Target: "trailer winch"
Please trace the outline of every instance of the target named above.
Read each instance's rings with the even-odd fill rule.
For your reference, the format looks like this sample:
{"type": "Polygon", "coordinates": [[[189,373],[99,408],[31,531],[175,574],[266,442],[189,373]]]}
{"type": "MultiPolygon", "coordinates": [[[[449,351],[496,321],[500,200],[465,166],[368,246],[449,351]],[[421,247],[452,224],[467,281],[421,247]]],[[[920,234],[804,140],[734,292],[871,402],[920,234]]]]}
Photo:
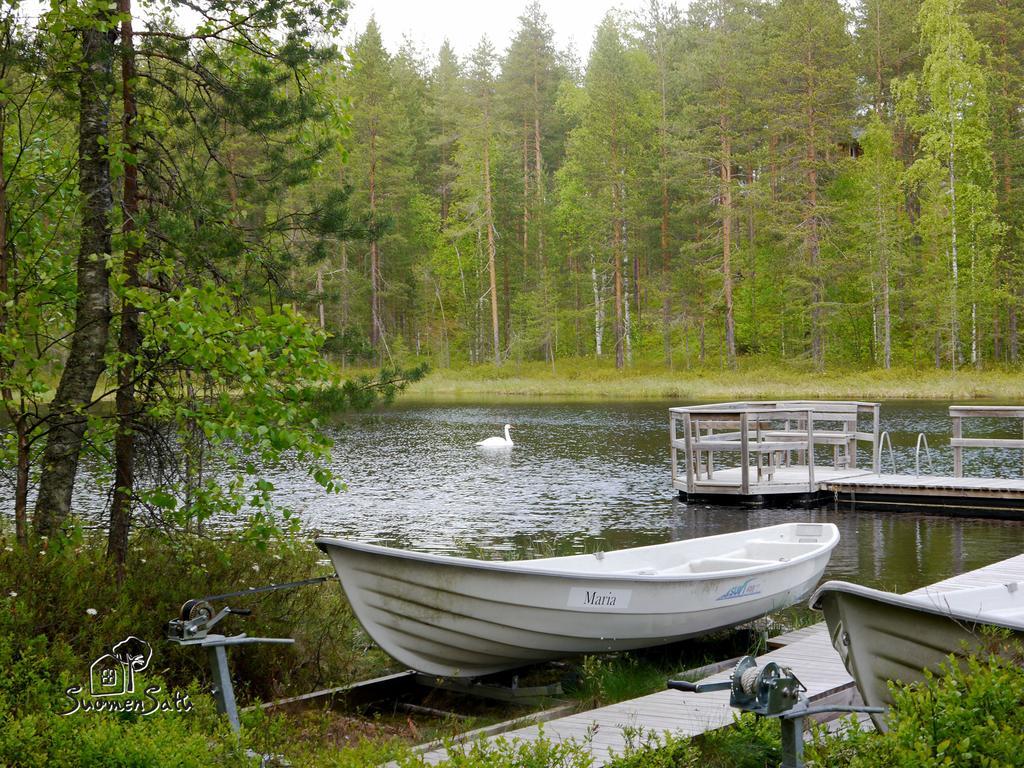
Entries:
{"type": "Polygon", "coordinates": [[[213,692],[218,712],[226,715],[233,730],[237,732],[240,728],[238,713],[227,657],[227,647],[257,643],[272,644],[294,644],[293,638],[273,638],[249,637],[244,632],[231,636],[210,632],[216,625],[230,615],[249,616],[252,610],[231,608],[227,605],[218,611],[213,608],[212,602],[238,597],[245,597],[256,594],[323,583],[333,577],[325,576],[299,581],[270,585],[219,595],[187,600],[182,606],[177,617],[166,624],[166,639],[182,646],[198,646],[207,650],[213,683],[213,692]]]}
{"type": "Polygon", "coordinates": [[[668,680],[667,688],[685,692],[700,693],[730,690],[729,706],[763,717],[780,717],[782,733],[782,768],[803,768],[803,744],[804,718],[812,715],[833,712],[881,713],[885,708],[850,705],[822,705],[813,708],[802,694],[807,690],[790,668],[769,660],[763,667],[758,667],[756,657],[744,655],[733,669],[729,680],[704,683],[695,683],[679,680],[668,680]]]}

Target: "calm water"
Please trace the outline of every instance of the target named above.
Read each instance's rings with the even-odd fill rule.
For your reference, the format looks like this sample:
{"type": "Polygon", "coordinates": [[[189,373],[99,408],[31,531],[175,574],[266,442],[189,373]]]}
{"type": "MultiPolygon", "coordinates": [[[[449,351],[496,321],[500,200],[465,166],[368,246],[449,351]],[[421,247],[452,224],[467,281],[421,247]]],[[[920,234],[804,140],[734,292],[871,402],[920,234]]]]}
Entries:
{"type": "MultiPolygon", "coordinates": [[[[643,545],[799,520],[836,522],[842,532],[826,575],[903,591],[1024,552],[1024,523],[886,512],[852,512],[830,509],[749,509],[680,503],[671,486],[666,408],[679,402],[470,404],[404,402],[384,412],[354,418],[330,430],[335,440],[334,470],[349,483],[347,492],[327,496],[298,469],[276,469],[266,473],[278,489],[278,500],[300,513],[306,527],[326,534],[423,550],[500,558],[515,553],[538,556],[643,545]],[[474,447],[476,440],[499,434],[504,423],[512,423],[515,448],[509,453],[486,453],[474,447]]],[[[882,404],[882,429],[891,432],[897,472],[914,472],[916,433],[923,431],[929,435],[935,474],[952,474],[947,403],[902,401],[882,404]]],[[[1021,476],[1021,451],[965,451],[965,475],[1021,476]]],[[[85,477],[76,489],[75,508],[99,518],[105,512],[109,480],[85,477]]],[[[1020,421],[970,420],[964,435],[1019,437],[1020,421]]],[[[892,471],[888,449],[883,456],[883,471],[892,471]]],[[[0,479],[0,497],[10,495],[9,485],[0,479]]],[[[927,472],[927,459],[921,454],[922,471],[927,472]]],[[[824,447],[817,460],[827,460],[824,447]]]]}
{"type": "MultiPolygon", "coordinates": [[[[349,484],[348,492],[327,497],[295,472],[271,473],[276,486],[309,525],[326,534],[438,552],[474,552],[479,556],[501,557],[511,551],[540,555],[634,546],[800,520],[835,522],[843,536],[826,575],[903,591],[1024,552],[1024,523],[898,513],[854,512],[830,509],[749,509],[681,503],[671,488],[667,435],[667,408],[678,403],[628,403],[404,404],[335,429],[335,469],[349,484]],[[504,423],[512,423],[515,448],[507,454],[489,454],[473,447],[476,440],[499,434],[504,423]]],[[[914,472],[916,433],[929,433],[935,474],[952,474],[947,403],[897,402],[882,405],[882,429],[890,431],[898,472],[914,472]]],[[[967,451],[964,474],[1020,476],[1020,451],[967,451]]],[[[965,427],[965,435],[1017,435],[1008,431],[1014,424],[980,419],[965,427]]],[[[887,449],[882,464],[887,472],[891,464],[887,449]]],[[[922,472],[928,463],[922,452],[922,472]]]]}

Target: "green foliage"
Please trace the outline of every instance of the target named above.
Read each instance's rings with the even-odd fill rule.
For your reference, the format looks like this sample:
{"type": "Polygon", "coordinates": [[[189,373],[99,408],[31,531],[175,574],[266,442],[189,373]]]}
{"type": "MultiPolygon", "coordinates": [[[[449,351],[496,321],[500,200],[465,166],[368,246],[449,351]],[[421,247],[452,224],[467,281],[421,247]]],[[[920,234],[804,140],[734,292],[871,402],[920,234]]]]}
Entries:
{"type": "Polygon", "coordinates": [[[586,656],[582,661],[579,679],[570,693],[588,708],[601,706],[641,696],[663,689],[666,673],[658,666],[631,654],[623,654],[610,657],[586,656]]]}
{"type": "MultiPolygon", "coordinates": [[[[87,664],[74,655],[67,643],[40,635],[27,636],[15,631],[11,607],[0,605],[0,668],[6,672],[0,680],[0,765],[21,768],[52,766],[59,768],[161,768],[170,765],[192,768],[203,766],[253,766],[259,762],[246,754],[242,745],[230,733],[223,718],[216,713],[212,698],[193,687],[187,691],[193,710],[181,713],[157,713],[147,716],[130,713],[115,715],[81,712],[63,716],[71,707],[64,690],[76,682],[75,672],[88,674],[87,664]]],[[[166,691],[166,682],[157,675],[148,674],[135,680],[143,688],[154,686],[166,691]]]]}
{"type": "Polygon", "coordinates": [[[937,768],[944,766],[999,768],[1020,765],[1020,735],[1024,729],[1024,717],[1020,705],[1024,690],[1024,668],[1020,666],[1021,652],[1019,645],[1010,644],[997,654],[972,656],[959,660],[952,656],[944,663],[940,675],[927,674],[923,682],[894,690],[894,703],[887,715],[889,730],[884,734],[860,732],[853,725],[848,736],[828,737],[820,734],[808,755],[818,765],[839,768],[865,768],[882,765],[898,768],[937,768]]]}
{"type": "Polygon", "coordinates": [[[780,728],[778,719],[760,718],[748,713],[736,716],[732,727],[715,730],[702,735],[698,740],[701,756],[701,765],[710,768],[759,768],[770,765],[777,765],[781,757],[780,728]]]}
{"type": "Polygon", "coordinates": [[[271,312],[258,307],[239,312],[230,293],[214,286],[186,287],[176,295],[158,297],[145,291],[133,291],[134,301],[142,310],[143,343],[137,363],[140,390],[149,406],[145,416],[155,425],[173,424],[183,451],[176,454],[180,466],[177,475],[168,472],[152,487],[140,489],[139,500],[182,524],[199,523],[217,513],[247,509],[269,522],[274,511],[273,484],[263,478],[262,467],[285,462],[299,466],[327,492],[342,490],[342,482],[330,471],[330,441],[321,428],[321,413],[349,409],[365,409],[377,402],[390,402],[404,385],[426,373],[423,365],[406,371],[389,369],[353,380],[335,381],[333,368],[321,354],[322,336],[288,305],[271,312]],[[226,471],[202,477],[200,467],[206,463],[224,467],[226,471]]]}
{"type": "Polygon", "coordinates": [[[694,741],[688,738],[675,736],[669,733],[659,735],[650,733],[635,733],[627,731],[627,747],[622,755],[614,756],[607,765],[611,768],[697,768],[706,764],[700,750],[694,741]]]}
{"type": "MultiPolygon", "coordinates": [[[[595,763],[591,754],[576,740],[553,741],[545,736],[541,725],[538,739],[524,741],[499,737],[491,741],[481,739],[466,745],[447,743],[448,757],[436,765],[442,768],[589,768],[595,763]]],[[[399,761],[400,768],[417,768],[428,764],[416,755],[399,761]]]]}
{"type": "Polygon", "coordinates": [[[920,132],[920,156],[910,168],[909,177],[918,187],[923,209],[917,226],[931,261],[931,278],[948,285],[948,299],[942,309],[948,331],[948,357],[954,370],[965,357],[974,365],[980,365],[980,330],[999,298],[993,260],[1004,229],[996,216],[987,77],[981,62],[981,47],[964,18],[960,0],[924,0],[918,17],[922,48],[927,52],[920,77],[913,74],[897,84],[897,107],[911,126],[920,132]],[[962,350],[966,334],[969,353],[962,350]]]}
{"type": "MultiPolygon", "coordinates": [[[[66,673],[79,680],[87,671],[87,662],[107,652],[112,644],[131,634],[150,642],[159,653],[161,674],[170,687],[185,687],[195,678],[208,680],[205,658],[194,650],[161,643],[166,622],[177,615],[184,600],[331,573],[318,563],[320,554],[305,541],[286,539],[265,540],[261,551],[243,529],[232,536],[139,534],[133,542],[124,580],[119,584],[115,567],[106,560],[101,542],[87,536],[69,542],[63,550],[44,541],[40,550],[28,552],[8,545],[0,550],[0,627],[17,642],[44,634],[54,643],[46,660],[53,668],[53,679],[66,673]]],[[[260,636],[296,638],[295,646],[248,645],[232,650],[231,663],[239,697],[268,699],[366,678],[388,668],[391,663],[365,636],[334,580],[320,585],[227,601],[228,605],[253,609],[253,616],[244,619],[228,618],[224,628],[260,636]]]]}

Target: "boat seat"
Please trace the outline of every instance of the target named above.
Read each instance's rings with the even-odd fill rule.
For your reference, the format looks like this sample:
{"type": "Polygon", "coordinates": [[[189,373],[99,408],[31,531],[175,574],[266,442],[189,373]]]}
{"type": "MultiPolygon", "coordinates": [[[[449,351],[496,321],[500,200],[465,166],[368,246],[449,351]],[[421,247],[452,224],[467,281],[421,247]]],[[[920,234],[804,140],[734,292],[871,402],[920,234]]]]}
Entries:
{"type": "Polygon", "coordinates": [[[766,561],[776,562],[788,560],[796,556],[819,549],[820,543],[804,543],[781,541],[759,540],[748,541],[742,551],[743,555],[750,558],[756,558],[766,561]]]}
{"type": "Polygon", "coordinates": [[[726,570],[738,570],[766,564],[771,561],[745,558],[723,557],[712,557],[692,561],[687,564],[691,572],[698,573],[726,570]]]}

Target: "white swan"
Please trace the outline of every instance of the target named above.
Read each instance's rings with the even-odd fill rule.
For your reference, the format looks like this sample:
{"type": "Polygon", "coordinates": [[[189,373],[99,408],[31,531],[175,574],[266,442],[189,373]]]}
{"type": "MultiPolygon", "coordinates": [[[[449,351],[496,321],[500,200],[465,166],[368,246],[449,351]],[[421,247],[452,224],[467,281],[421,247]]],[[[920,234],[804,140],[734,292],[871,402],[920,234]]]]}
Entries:
{"type": "Polygon", "coordinates": [[[477,442],[476,446],[484,448],[513,448],[513,442],[510,435],[511,425],[507,424],[504,427],[504,437],[490,437],[477,442]]]}

